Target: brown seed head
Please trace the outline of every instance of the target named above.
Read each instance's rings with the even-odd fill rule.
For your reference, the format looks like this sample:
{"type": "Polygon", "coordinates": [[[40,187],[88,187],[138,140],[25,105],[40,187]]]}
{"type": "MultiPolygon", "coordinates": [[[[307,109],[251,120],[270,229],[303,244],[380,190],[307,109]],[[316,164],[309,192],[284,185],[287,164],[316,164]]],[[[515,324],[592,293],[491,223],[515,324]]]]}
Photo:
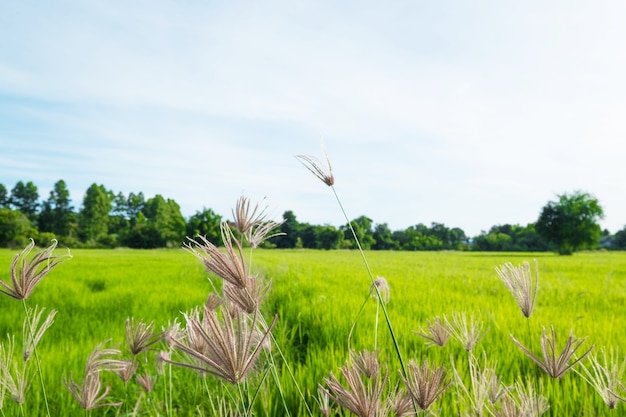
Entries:
{"type": "Polygon", "coordinates": [[[517,267],[510,262],[495,268],[497,273],[518,304],[523,314],[526,318],[530,317],[534,308],[537,296],[539,272],[536,259],[535,262],[535,276],[533,277],[529,263],[525,262],[517,267]]]}
{"type": "Polygon", "coordinates": [[[11,286],[0,279],[0,292],[20,301],[28,298],[38,283],[53,269],[58,265],[71,257],[68,250],[68,255],[60,256],[53,255],[53,252],[57,245],[57,241],[53,240],[51,245],[33,256],[29,260],[29,255],[36,244],[31,239],[31,243],[23,250],[15,256],[11,266],[11,286]]]}

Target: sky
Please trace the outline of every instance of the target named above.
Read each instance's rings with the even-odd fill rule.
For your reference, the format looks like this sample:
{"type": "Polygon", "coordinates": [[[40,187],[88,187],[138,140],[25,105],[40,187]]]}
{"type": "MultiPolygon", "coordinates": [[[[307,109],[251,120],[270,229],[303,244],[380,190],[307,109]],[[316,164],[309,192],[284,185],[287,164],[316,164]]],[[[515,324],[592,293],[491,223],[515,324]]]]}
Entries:
{"type": "Polygon", "coordinates": [[[471,237],[498,225],[535,223],[543,206],[561,194],[584,191],[598,199],[606,213],[599,225],[614,233],[626,226],[626,1],[525,1],[270,1],[266,2],[166,1],[37,1],[1,2],[0,7],[0,182],[10,191],[18,181],[33,181],[44,201],[58,179],[66,181],[74,207],[79,210],[86,189],[94,183],[124,194],[143,192],[147,199],[159,194],[177,202],[186,218],[208,207],[227,219],[241,194],[262,205],[277,220],[290,209],[300,222],[340,226],[346,222],[332,190],[305,169],[294,156],[302,153],[323,159],[322,142],[335,175],[335,190],[350,220],[363,215],[394,230],[435,222],[462,229],[471,237]]]}

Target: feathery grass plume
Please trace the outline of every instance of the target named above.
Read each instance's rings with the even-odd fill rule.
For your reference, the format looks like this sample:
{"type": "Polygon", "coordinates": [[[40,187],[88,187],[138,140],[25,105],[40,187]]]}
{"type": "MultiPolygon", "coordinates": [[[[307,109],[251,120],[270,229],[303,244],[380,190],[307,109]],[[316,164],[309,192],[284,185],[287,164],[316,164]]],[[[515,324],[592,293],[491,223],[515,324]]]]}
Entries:
{"type": "Polygon", "coordinates": [[[534,308],[537,296],[539,276],[537,261],[535,259],[535,273],[534,278],[529,263],[525,261],[523,264],[516,267],[511,263],[506,263],[496,268],[497,273],[507,288],[518,304],[523,314],[526,318],[530,318],[534,308]]]}
{"type": "Polygon", "coordinates": [[[618,390],[624,386],[621,381],[624,377],[624,372],[626,368],[626,358],[620,362],[618,359],[618,352],[611,349],[607,356],[606,348],[600,349],[601,357],[594,351],[589,356],[588,364],[582,361],[580,367],[582,371],[575,369],[573,370],[580,375],[595,389],[609,409],[614,409],[620,401],[626,402],[625,398],[617,394],[618,390]]]}
{"type": "Polygon", "coordinates": [[[163,334],[155,334],[154,331],[152,322],[146,324],[142,321],[135,323],[134,317],[126,319],[125,326],[126,339],[131,354],[135,356],[151,347],[163,339],[163,334]]]}
{"type": "Polygon", "coordinates": [[[68,379],[63,379],[64,384],[79,404],[85,410],[91,410],[97,408],[110,406],[113,407],[121,406],[123,402],[105,402],[111,388],[110,386],[103,387],[100,377],[102,371],[122,372],[127,366],[127,361],[111,358],[111,356],[117,356],[121,354],[120,350],[113,348],[103,348],[107,342],[103,342],[97,346],[89,356],[85,368],[82,386],[75,382],[71,373],[68,379]]]}
{"type": "Polygon", "coordinates": [[[413,400],[407,391],[403,389],[401,390],[396,387],[394,391],[387,400],[388,411],[385,413],[381,413],[382,416],[386,415],[398,417],[406,417],[410,416],[415,415],[415,408],[413,404],[413,400]]]}
{"type": "Polygon", "coordinates": [[[270,233],[282,225],[283,222],[277,222],[272,220],[268,220],[254,227],[252,232],[248,238],[248,242],[252,248],[257,248],[265,241],[273,237],[287,234],[283,232],[270,233]]]}
{"type": "Polygon", "coordinates": [[[372,352],[365,350],[358,353],[353,351],[350,352],[350,359],[354,367],[365,376],[368,378],[373,378],[379,375],[380,369],[380,365],[377,356],[376,352],[372,352]]]}
{"type": "Polygon", "coordinates": [[[188,238],[189,242],[184,243],[184,248],[202,260],[207,270],[228,282],[240,288],[244,288],[246,284],[248,276],[248,270],[244,260],[243,249],[240,241],[234,236],[232,231],[226,222],[220,222],[222,240],[226,249],[226,253],[224,253],[215,245],[202,236],[198,236],[199,241],[194,239],[188,238]]]}
{"type": "MultiPolygon", "coordinates": [[[[543,384],[540,382],[536,391],[535,384],[530,378],[527,378],[525,382],[521,380],[516,381],[514,385],[514,391],[518,401],[514,401],[518,413],[513,415],[523,417],[539,417],[549,410],[550,407],[547,398],[540,393],[543,389],[543,384]]],[[[510,402],[507,406],[511,410],[510,402]]]]}
{"type": "Polygon", "coordinates": [[[251,314],[259,310],[261,304],[271,287],[271,281],[266,285],[257,277],[249,276],[246,280],[246,284],[244,288],[242,288],[225,283],[222,289],[224,296],[236,306],[247,313],[251,314]]]}
{"type": "Polygon", "coordinates": [[[52,254],[58,244],[57,240],[53,240],[51,245],[33,256],[29,260],[29,256],[35,245],[34,240],[31,239],[31,243],[23,250],[15,256],[11,266],[11,286],[0,279],[0,292],[8,296],[17,300],[24,300],[28,298],[38,283],[53,269],[58,265],[67,259],[71,258],[70,254],[63,256],[56,256],[52,254]]]}
{"type": "Polygon", "coordinates": [[[380,373],[373,377],[369,377],[362,372],[358,367],[349,365],[348,361],[341,369],[341,373],[346,380],[347,386],[344,387],[331,370],[329,377],[323,378],[327,388],[320,386],[335,403],[353,413],[359,417],[378,417],[380,411],[383,406],[382,395],[385,389],[388,379],[388,371],[381,377],[380,373]]]}
{"type": "Polygon", "coordinates": [[[593,350],[594,344],[579,357],[576,357],[576,352],[586,341],[587,337],[579,338],[574,337],[571,330],[565,346],[557,358],[556,352],[557,348],[556,332],[552,326],[550,336],[548,336],[544,327],[541,339],[541,343],[543,355],[543,361],[539,358],[523,345],[512,335],[510,335],[514,343],[530,358],[551,377],[557,379],[561,379],[565,373],[587,356],[593,350]]]}
{"type": "Polygon", "coordinates": [[[453,366],[454,378],[457,388],[462,392],[461,400],[470,411],[470,415],[482,416],[487,415],[494,415],[496,411],[496,404],[514,387],[506,387],[501,381],[496,372],[496,364],[488,362],[486,354],[483,354],[483,362],[482,366],[477,357],[470,355],[469,360],[470,381],[469,388],[465,383],[463,378],[453,366]]]}
{"type": "Polygon", "coordinates": [[[40,308],[36,305],[33,309],[29,308],[27,317],[30,317],[30,327],[28,320],[24,320],[23,327],[23,357],[24,361],[28,361],[28,360],[46,331],[54,322],[54,318],[56,314],[56,310],[51,310],[44,321],[40,326],[41,317],[45,309],[46,308],[40,308]]]}
{"type": "Polygon", "coordinates": [[[387,281],[384,277],[378,276],[371,285],[370,288],[370,296],[378,299],[376,290],[378,290],[381,299],[384,303],[388,303],[390,299],[390,289],[387,281]]]}
{"type": "Polygon", "coordinates": [[[162,326],[162,338],[165,342],[168,347],[172,347],[171,346],[172,339],[179,339],[184,337],[184,332],[180,324],[177,319],[172,320],[174,321],[168,322],[168,326],[162,326]]]}
{"type": "Polygon", "coordinates": [[[121,360],[122,364],[119,365],[123,367],[120,369],[114,369],[113,371],[125,384],[133,377],[139,366],[139,363],[133,360],[121,360]]]}
{"type": "Polygon", "coordinates": [[[156,384],[156,376],[152,376],[147,372],[143,373],[136,376],[136,380],[137,382],[146,393],[151,393],[154,388],[155,382],[156,384]]]}
{"type": "Polygon", "coordinates": [[[445,315],[444,314],[443,319],[438,316],[435,317],[432,322],[427,319],[428,324],[427,329],[422,328],[418,331],[414,331],[412,332],[428,340],[427,345],[436,345],[441,347],[445,346],[450,336],[450,329],[449,324],[445,315]]]}
{"type": "Polygon", "coordinates": [[[468,323],[468,318],[466,314],[453,311],[451,323],[446,317],[446,324],[452,337],[461,343],[466,351],[471,352],[477,344],[486,334],[488,330],[484,328],[484,323],[474,317],[473,313],[470,315],[468,323]]]}
{"type": "Polygon", "coordinates": [[[236,203],[235,208],[232,212],[234,220],[234,228],[242,235],[248,237],[256,226],[266,221],[267,213],[266,215],[267,206],[260,210],[258,202],[251,210],[251,200],[244,196],[241,196],[236,203]]]}
{"type": "Polygon", "coordinates": [[[332,171],[332,167],[329,160],[327,153],[323,145],[322,146],[322,150],[324,154],[326,161],[326,166],[323,165],[318,159],[313,156],[307,155],[296,155],[296,158],[311,172],[319,179],[328,186],[334,186],[334,177],[332,171]]]}
{"type": "Polygon", "coordinates": [[[13,401],[20,405],[25,402],[25,396],[30,384],[30,375],[27,366],[23,362],[21,368],[14,359],[14,349],[15,345],[13,336],[8,336],[6,344],[0,344],[0,385],[2,388],[0,391],[8,391],[13,401]]]}
{"type": "Polygon", "coordinates": [[[210,374],[234,384],[243,382],[255,363],[267,338],[277,321],[277,315],[265,332],[259,330],[259,316],[257,312],[251,315],[247,315],[239,311],[226,312],[219,317],[218,312],[204,308],[204,318],[201,322],[197,317],[186,317],[188,327],[187,332],[202,340],[203,345],[201,351],[184,340],[173,340],[173,347],[192,359],[192,363],[179,362],[164,358],[165,362],[178,366],[189,368],[197,371],[210,374]]]}
{"type": "Polygon", "coordinates": [[[409,394],[413,401],[420,409],[425,411],[429,409],[434,402],[447,390],[451,383],[451,379],[447,379],[447,370],[443,367],[432,368],[425,359],[420,367],[412,358],[407,365],[407,376],[401,375],[402,380],[407,388],[409,394]]]}
{"type": "Polygon", "coordinates": [[[319,409],[321,413],[324,417],[329,417],[332,411],[330,404],[330,398],[327,392],[320,386],[318,386],[317,391],[318,395],[317,397],[317,401],[319,405],[319,409]]]}

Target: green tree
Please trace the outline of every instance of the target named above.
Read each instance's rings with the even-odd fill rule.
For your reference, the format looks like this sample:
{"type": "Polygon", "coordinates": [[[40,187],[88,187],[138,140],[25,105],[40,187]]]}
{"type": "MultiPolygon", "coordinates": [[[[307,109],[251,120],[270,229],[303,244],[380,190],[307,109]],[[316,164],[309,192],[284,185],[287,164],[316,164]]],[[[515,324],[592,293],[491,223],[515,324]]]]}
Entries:
{"type": "Polygon", "coordinates": [[[87,190],[84,197],[82,208],[79,213],[79,229],[81,237],[84,241],[91,245],[95,245],[101,240],[107,238],[108,234],[109,218],[109,214],[112,208],[113,193],[109,191],[102,185],[98,185],[94,183],[87,190]]]}
{"type": "Polygon", "coordinates": [[[188,219],[186,226],[186,233],[188,237],[193,238],[199,235],[204,236],[211,242],[217,245],[221,243],[221,231],[220,224],[223,218],[210,209],[205,208],[201,211],[198,211],[188,219]]]}
{"type": "Polygon", "coordinates": [[[611,249],[624,250],[626,250],[626,225],[625,225],[622,230],[619,231],[614,235],[611,246],[611,249]]]}
{"type": "MultiPolygon", "coordinates": [[[[363,215],[350,222],[358,239],[362,249],[366,250],[371,249],[376,242],[373,236],[373,232],[372,228],[373,224],[373,220],[363,215]]],[[[341,227],[345,237],[345,243],[346,247],[356,249],[357,247],[353,234],[348,225],[341,227]]]]}
{"type": "Polygon", "coordinates": [[[315,239],[315,249],[338,249],[341,245],[344,238],[344,232],[331,225],[317,225],[313,227],[315,239]]]}
{"type": "Polygon", "coordinates": [[[555,245],[560,254],[567,255],[581,249],[592,249],[597,248],[601,234],[601,229],[598,223],[599,219],[603,218],[603,210],[597,199],[587,193],[579,191],[570,194],[557,195],[559,201],[550,201],[544,206],[536,223],[537,233],[549,242],[555,245]]]}
{"type": "Polygon", "coordinates": [[[174,200],[168,199],[164,199],[161,195],[157,194],[156,196],[148,200],[144,208],[144,213],[149,224],[153,226],[158,232],[163,243],[167,246],[179,246],[182,244],[186,230],[186,225],[185,220],[181,213],[179,205],[174,200]]]}
{"type": "Polygon", "coordinates": [[[4,184],[0,183],[0,208],[8,207],[10,202],[9,200],[9,196],[8,191],[4,184]]]}
{"type": "Polygon", "coordinates": [[[21,181],[18,181],[12,190],[9,200],[11,205],[14,209],[18,210],[28,217],[33,224],[37,219],[37,211],[39,207],[39,196],[37,187],[31,182],[25,183],[21,181]]]}
{"type": "Polygon", "coordinates": [[[281,235],[273,237],[273,242],[277,248],[295,248],[301,231],[301,226],[297,220],[293,211],[285,211],[282,217],[284,221],[280,226],[278,232],[285,234],[281,235]]]}
{"type": "Polygon", "coordinates": [[[375,241],[376,242],[372,245],[372,249],[383,250],[390,250],[399,248],[399,244],[393,237],[393,233],[390,229],[387,223],[382,223],[375,226],[372,234],[375,241]]]}
{"type": "Polygon", "coordinates": [[[0,246],[5,247],[24,247],[29,237],[33,237],[35,235],[36,231],[32,228],[30,220],[20,211],[10,209],[6,207],[2,207],[0,210],[0,246]]]}
{"type": "Polygon", "coordinates": [[[42,203],[42,208],[38,218],[38,226],[40,232],[49,232],[53,233],[57,236],[69,236],[76,221],[76,216],[71,205],[70,194],[68,189],[64,180],[60,180],[55,183],[52,191],[50,191],[49,198],[42,203]]]}

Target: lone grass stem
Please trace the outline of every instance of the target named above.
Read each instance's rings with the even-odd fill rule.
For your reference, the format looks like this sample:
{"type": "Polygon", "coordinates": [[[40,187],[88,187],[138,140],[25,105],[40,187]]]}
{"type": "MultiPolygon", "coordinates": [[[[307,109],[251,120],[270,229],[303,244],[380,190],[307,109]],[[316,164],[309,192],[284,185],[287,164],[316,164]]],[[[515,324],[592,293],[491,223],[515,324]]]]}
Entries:
{"type": "Polygon", "coordinates": [[[379,290],[375,283],[375,279],[355,231],[350,221],[338,195],[333,185],[330,185],[331,190],[332,189],[339,206],[345,218],[357,245],[358,249],[371,280],[373,286],[376,292],[378,302],[380,303],[394,346],[397,355],[400,362],[402,373],[405,378],[407,376],[406,369],[395,333],[392,326],[387,310],[379,290]]]}
{"type": "Polygon", "coordinates": [[[22,303],[25,313],[25,319],[26,319],[31,340],[33,340],[33,352],[34,354],[40,381],[42,389],[42,393],[46,409],[47,416],[51,417],[45,386],[42,373],[40,360],[39,358],[33,333],[32,325],[26,304],[25,299],[22,299],[22,303]]]}

